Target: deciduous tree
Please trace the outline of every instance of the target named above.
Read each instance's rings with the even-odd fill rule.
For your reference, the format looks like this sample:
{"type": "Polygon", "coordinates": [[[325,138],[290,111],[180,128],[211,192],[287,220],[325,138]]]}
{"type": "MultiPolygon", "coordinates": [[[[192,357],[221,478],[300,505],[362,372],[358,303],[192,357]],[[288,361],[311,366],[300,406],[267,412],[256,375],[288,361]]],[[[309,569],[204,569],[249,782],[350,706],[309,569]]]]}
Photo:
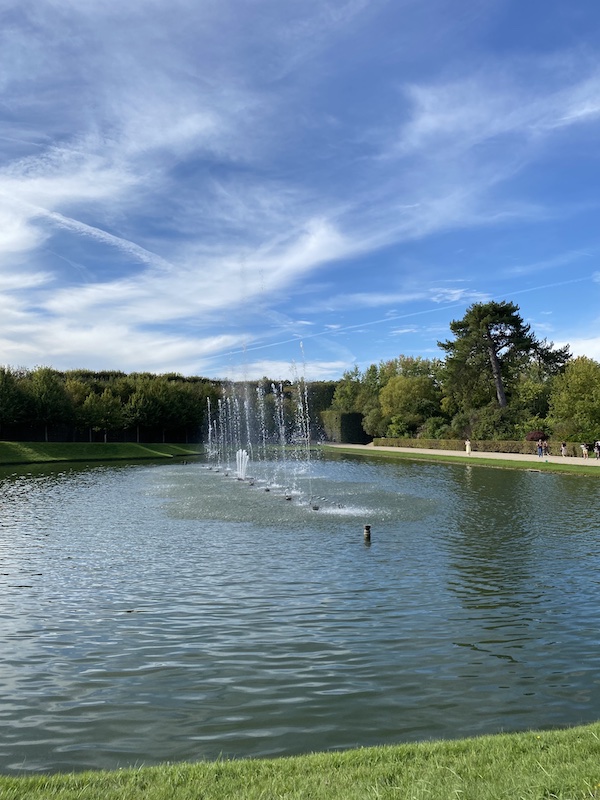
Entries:
{"type": "Polygon", "coordinates": [[[600,364],[591,358],[579,357],[569,362],[563,373],[554,379],[550,398],[550,410],[549,419],[556,435],[568,439],[579,439],[592,442],[600,438],[600,364]]]}
{"type": "Polygon", "coordinates": [[[74,420],[72,402],[65,388],[64,381],[62,375],[51,368],[43,367],[38,367],[31,373],[27,377],[23,384],[31,405],[32,421],[44,426],[44,437],[48,442],[48,427],[53,424],[70,422],[74,420]]]}

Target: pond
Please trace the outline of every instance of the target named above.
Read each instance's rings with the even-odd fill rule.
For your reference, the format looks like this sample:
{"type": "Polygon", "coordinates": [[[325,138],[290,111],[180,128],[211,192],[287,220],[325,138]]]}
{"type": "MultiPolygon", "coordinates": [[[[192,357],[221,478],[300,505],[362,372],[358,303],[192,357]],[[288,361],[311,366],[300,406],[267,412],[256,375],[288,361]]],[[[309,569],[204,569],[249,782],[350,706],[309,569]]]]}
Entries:
{"type": "Polygon", "coordinates": [[[201,463],[43,468],[0,472],[0,772],[11,774],[147,765],[165,761],[286,755],[323,750],[575,724],[600,718],[600,486],[596,479],[477,467],[389,461],[337,455],[312,460],[309,474],[298,470],[291,502],[279,491],[228,478],[201,463]],[[370,547],[363,539],[364,524],[373,526],[370,547]]]}

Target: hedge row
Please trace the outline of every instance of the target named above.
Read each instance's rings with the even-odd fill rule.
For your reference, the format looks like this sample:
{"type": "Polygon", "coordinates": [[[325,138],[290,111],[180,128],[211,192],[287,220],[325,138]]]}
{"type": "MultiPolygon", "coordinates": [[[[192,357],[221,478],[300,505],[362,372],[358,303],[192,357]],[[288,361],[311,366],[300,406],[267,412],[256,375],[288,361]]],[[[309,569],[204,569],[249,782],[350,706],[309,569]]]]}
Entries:
{"type": "MultiPolygon", "coordinates": [[[[464,450],[464,443],[459,440],[453,440],[416,438],[377,438],[373,440],[374,445],[393,447],[418,448],[444,450],[464,450]]],[[[477,451],[494,453],[498,452],[503,453],[537,454],[537,442],[517,441],[471,440],[472,450],[477,451]]],[[[567,442],[567,455],[572,456],[581,456],[581,448],[579,443],[567,442]]],[[[548,440],[549,451],[550,455],[560,455],[561,441],[548,440]]]]}

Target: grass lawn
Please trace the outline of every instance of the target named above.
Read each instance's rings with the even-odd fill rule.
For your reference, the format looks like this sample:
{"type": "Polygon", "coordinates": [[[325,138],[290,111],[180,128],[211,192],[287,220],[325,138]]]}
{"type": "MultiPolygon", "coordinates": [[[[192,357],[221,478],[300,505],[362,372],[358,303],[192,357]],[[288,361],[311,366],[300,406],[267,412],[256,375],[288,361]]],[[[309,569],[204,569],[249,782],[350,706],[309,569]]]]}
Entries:
{"type": "Polygon", "coordinates": [[[566,730],[497,735],[463,740],[368,748],[271,760],[266,759],[188,763],[114,771],[31,777],[0,777],[0,799],[5,800],[225,800],[240,798],[247,800],[500,800],[580,800],[600,797],[600,723],[566,730]]]}
{"type": "Polygon", "coordinates": [[[149,458],[154,459],[193,456],[202,451],[202,445],[146,444],[124,443],[78,443],[14,442],[0,441],[0,465],[26,464],[32,463],[87,461],[128,460],[149,458]]]}
{"type": "Polygon", "coordinates": [[[442,451],[429,453],[424,453],[395,450],[378,450],[372,447],[356,448],[345,448],[341,446],[329,447],[326,443],[321,447],[326,451],[372,458],[385,458],[444,463],[456,463],[504,469],[515,469],[553,473],[591,475],[600,476],[600,466],[595,461],[591,461],[589,465],[564,462],[556,463],[537,460],[533,456],[531,461],[516,461],[495,458],[491,452],[488,457],[458,456],[446,454],[442,451]]]}

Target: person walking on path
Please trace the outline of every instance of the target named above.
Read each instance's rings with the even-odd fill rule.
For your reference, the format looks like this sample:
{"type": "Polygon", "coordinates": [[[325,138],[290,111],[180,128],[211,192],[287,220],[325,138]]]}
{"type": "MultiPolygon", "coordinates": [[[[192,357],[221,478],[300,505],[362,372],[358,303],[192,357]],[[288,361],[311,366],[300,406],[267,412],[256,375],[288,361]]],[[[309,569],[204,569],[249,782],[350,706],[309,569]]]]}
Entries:
{"type": "Polygon", "coordinates": [[[537,446],[537,454],[539,458],[541,458],[543,454],[543,443],[542,439],[538,439],[537,446]]]}
{"type": "Polygon", "coordinates": [[[471,444],[470,439],[467,438],[465,442],[465,447],[466,453],[467,455],[471,455],[471,444]]]}
{"type": "Polygon", "coordinates": [[[561,444],[561,456],[566,457],[567,455],[567,446],[566,442],[563,441],[561,444]]]}
{"type": "Polygon", "coordinates": [[[589,453],[587,444],[585,443],[581,443],[582,456],[585,460],[589,457],[589,453]]]}

